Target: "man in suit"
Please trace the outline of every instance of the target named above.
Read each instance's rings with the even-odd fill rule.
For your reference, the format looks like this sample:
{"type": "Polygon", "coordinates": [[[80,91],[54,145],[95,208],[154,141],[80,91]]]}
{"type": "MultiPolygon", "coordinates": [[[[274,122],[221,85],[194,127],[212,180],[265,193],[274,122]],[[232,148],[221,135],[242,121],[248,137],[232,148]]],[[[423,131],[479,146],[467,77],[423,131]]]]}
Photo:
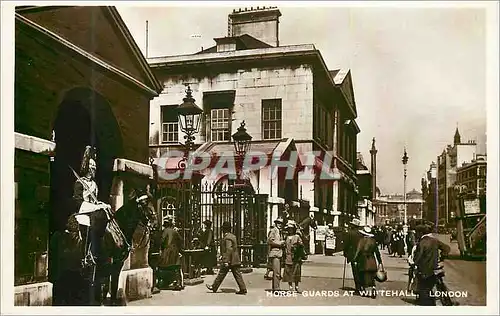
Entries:
{"type": "Polygon", "coordinates": [[[285,243],[281,235],[280,230],[283,224],[282,218],[278,218],[274,221],[275,225],[271,230],[268,235],[269,254],[268,255],[269,260],[271,260],[271,265],[273,273],[272,282],[272,291],[280,291],[281,269],[281,259],[283,255],[283,251],[282,249],[285,243]]]}
{"type": "Polygon", "coordinates": [[[223,222],[222,229],[224,236],[221,245],[221,249],[222,263],[219,272],[212,285],[205,284],[207,288],[215,293],[223,281],[229,271],[231,271],[239,287],[239,291],[235,293],[244,296],[247,292],[246,286],[244,282],[240,268],[241,266],[241,262],[239,250],[236,237],[235,235],[231,233],[231,224],[228,222],[223,222]]]}
{"type": "Polygon", "coordinates": [[[161,286],[172,290],[179,291],[184,288],[181,264],[181,254],[183,250],[183,245],[182,238],[174,226],[173,217],[167,216],[164,221],[164,226],[165,228],[162,233],[161,242],[161,252],[160,259],[158,263],[159,277],[161,286]]]}
{"type": "Polygon", "coordinates": [[[435,306],[435,300],[430,294],[437,281],[434,271],[438,269],[440,262],[446,258],[450,251],[450,247],[431,235],[432,230],[430,226],[426,225],[417,227],[417,236],[421,236],[418,242],[413,260],[416,267],[417,283],[417,304],[423,306],[435,306]]]}
{"type": "Polygon", "coordinates": [[[359,273],[357,264],[355,260],[353,260],[357,249],[358,248],[358,244],[362,237],[361,233],[360,233],[358,228],[360,223],[359,219],[354,218],[350,223],[350,227],[346,234],[345,234],[343,246],[343,254],[347,261],[347,263],[351,264],[353,278],[354,278],[356,292],[360,292],[361,286],[359,277],[359,273]]]}
{"type": "MultiPolygon", "coordinates": [[[[273,271],[272,266],[272,262],[271,258],[267,257],[266,274],[265,272],[264,279],[267,280],[272,280],[272,277],[268,275],[273,271]]],[[[269,231],[267,235],[267,238],[269,238],[271,232],[275,226],[273,225],[272,224],[269,228],[269,231]]]]}

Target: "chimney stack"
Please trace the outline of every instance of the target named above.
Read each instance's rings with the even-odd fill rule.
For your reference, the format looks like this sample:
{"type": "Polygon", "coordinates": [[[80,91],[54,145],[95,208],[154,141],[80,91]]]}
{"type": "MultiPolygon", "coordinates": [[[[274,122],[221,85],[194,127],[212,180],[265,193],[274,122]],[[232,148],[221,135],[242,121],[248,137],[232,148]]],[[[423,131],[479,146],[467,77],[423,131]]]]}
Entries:
{"type": "Polygon", "coordinates": [[[275,47],[279,47],[279,18],[281,13],[277,7],[267,7],[257,7],[255,10],[254,7],[235,10],[228,16],[228,22],[229,36],[232,37],[240,36],[244,34],[247,34],[263,42],[275,47]]]}

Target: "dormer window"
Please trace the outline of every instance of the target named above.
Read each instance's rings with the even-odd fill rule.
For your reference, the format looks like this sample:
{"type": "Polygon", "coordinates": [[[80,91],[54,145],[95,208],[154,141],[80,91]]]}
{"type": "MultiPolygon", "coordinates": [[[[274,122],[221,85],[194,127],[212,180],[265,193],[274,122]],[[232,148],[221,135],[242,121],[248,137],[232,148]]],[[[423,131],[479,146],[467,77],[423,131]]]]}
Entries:
{"type": "Polygon", "coordinates": [[[215,39],[217,48],[217,52],[221,52],[236,51],[237,49],[237,38],[231,37],[225,37],[221,38],[217,38],[215,39]]]}
{"type": "Polygon", "coordinates": [[[222,52],[235,51],[236,49],[236,43],[229,43],[225,44],[221,44],[217,45],[217,52],[222,52]]]}

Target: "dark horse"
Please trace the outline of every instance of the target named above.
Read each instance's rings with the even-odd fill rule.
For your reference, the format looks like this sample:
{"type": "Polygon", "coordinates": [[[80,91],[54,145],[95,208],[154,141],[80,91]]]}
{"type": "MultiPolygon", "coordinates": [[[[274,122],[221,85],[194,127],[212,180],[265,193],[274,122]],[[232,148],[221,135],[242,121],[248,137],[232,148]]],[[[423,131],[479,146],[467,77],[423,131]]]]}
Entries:
{"type": "Polygon", "coordinates": [[[133,250],[132,243],[133,236],[139,226],[143,225],[142,236],[137,246],[144,246],[148,242],[152,229],[156,222],[156,215],[153,208],[150,204],[151,200],[151,195],[145,191],[137,191],[133,190],[129,196],[129,201],[116,211],[103,237],[101,251],[96,271],[95,293],[96,303],[102,304],[105,298],[105,295],[109,292],[112,305],[127,305],[124,292],[121,297],[118,297],[118,284],[119,278],[124,262],[133,250]],[[104,284],[104,291],[101,290],[104,284]]]}
{"type": "Polygon", "coordinates": [[[102,284],[105,288],[104,294],[110,289],[111,301],[112,305],[123,305],[126,301],[123,293],[122,302],[118,302],[118,279],[124,263],[132,249],[132,238],[139,225],[144,225],[143,238],[138,244],[142,244],[150,229],[155,222],[155,215],[154,210],[149,204],[152,198],[146,191],[138,190],[132,190],[125,204],[114,213],[109,221],[92,223],[98,225],[108,225],[104,233],[95,269],[82,269],[82,262],[86,248],[84,237],[79,237],[81,230],[73,215],[69,218],[66,232],[58,234],[51,242],[56,243],[57,255],[57,264],[54,288],[54,305],[101,305],[103,301],[102,284]]]}

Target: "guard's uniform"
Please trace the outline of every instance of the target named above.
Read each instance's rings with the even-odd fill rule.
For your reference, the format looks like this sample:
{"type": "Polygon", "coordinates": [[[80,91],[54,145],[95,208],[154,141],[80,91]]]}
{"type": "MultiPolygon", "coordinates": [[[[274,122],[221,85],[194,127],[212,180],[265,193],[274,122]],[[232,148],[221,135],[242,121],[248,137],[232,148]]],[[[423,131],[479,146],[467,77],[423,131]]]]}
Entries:
{"type": "Polygon", "coordinates": [[[82,235],[89,239],[86,243],[90,242],[90,251],[95,258],[99,258],[101,241],[106,229],[106,223],[108,218],[105,209],[96,210],[96,206],[99,202],[97,200],[98,189],[95,181],[87,177],[82,177],[75,182],[73,198],[75,202],[78,213],[76,217],[83,229],[82,235]]]}

